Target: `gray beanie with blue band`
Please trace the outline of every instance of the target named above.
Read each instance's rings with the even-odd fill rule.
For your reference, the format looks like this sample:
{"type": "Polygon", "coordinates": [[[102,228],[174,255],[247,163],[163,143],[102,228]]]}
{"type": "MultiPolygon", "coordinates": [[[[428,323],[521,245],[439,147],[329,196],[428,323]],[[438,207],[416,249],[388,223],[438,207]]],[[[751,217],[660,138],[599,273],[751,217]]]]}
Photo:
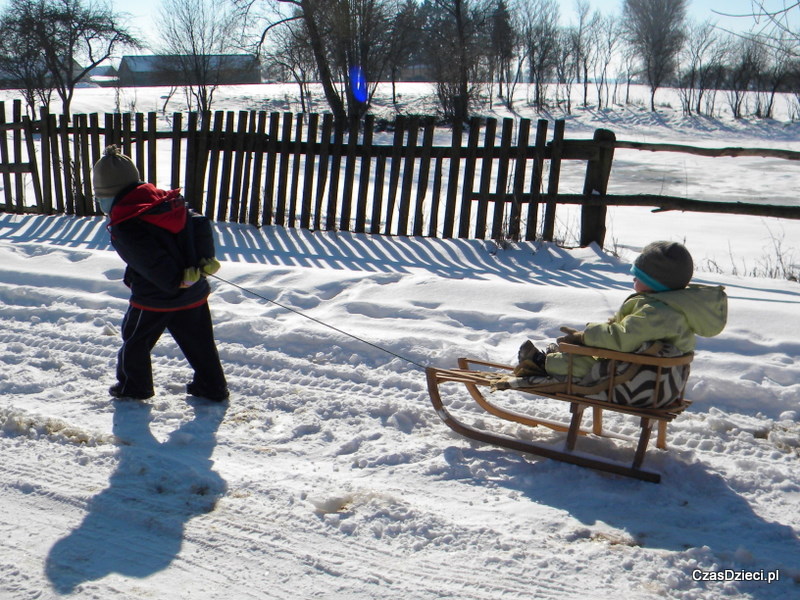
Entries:
{"type": "Polygon", "coordinates": [[[654,291],[659,292],[682,289],[687,286],[693,275],[693,260],[688,250],[682,244],[675,242],[659,241],[648,244],[634,262],[631,271],[634,276],[654,291]]]}

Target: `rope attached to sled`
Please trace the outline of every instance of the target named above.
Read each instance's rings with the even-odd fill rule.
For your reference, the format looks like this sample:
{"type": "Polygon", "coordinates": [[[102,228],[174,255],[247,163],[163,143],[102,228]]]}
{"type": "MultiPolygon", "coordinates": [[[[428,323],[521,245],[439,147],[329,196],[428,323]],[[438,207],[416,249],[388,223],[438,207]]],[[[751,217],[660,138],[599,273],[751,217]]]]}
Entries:
{"type": "Polygon", "coordinates": [[[332,330],[376,349],[424,370],[426,367],[415,361],[355,335],[327,323],[281,303],[277,301],[264,296],[240,285],[213,274],[209,276],[249,294],[316,323],[332,330]]]}

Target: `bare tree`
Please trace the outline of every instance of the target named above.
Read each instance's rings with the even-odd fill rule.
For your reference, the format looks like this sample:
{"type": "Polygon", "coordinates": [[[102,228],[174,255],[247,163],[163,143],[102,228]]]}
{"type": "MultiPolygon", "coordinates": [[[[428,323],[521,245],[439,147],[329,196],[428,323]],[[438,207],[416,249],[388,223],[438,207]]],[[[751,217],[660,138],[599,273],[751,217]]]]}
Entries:
{"type": "Polygon", "coordinates": [[[618,78],[620,79],[624,77],[625,81],[625,105],[631,104],[630,94],[631,86],[638,73],[638,57],[632,46],[628,45],[623,47],[621,57],[621,72],[618,78]]]}
{"type": "Polygon", "coordinates": [[[5,14],[0,20],[0,69],[10,82],[22,85],[21,90],[31,117],[35,117],[36,110],[39,105],[49,106],[54,90],[53,80],[43,59],[39,46],[27,31],[20,31],[14,19],[5,14]]]}
{"type": "Polygon", "coordinates": [[[683,67],[679,79],[679,92],[683,109],[686,114],[692,114],[693,110],[699,114],[703,95],[705,91],[704,84],[708,82],[702,75],[708,72],[709,66],[719,57],[714,49],[719,47],[719,37],[715,24],[709,21],[701,23],[691,24],[687,31],[686,43],[683,49],[682,56],[683,67]]]}
{"type": "Polygon", "coordinates": [[[264,54],[264,58],[273,66],[278,67],[282,72],[284,77],[291,77],[299,87],[302,112],[308,112],[309,108],[305,102],[311,98],[309,85],[316,77],[316,65],[303,22],[298,20],[286,24],[286,26],[276,30],[272,35],[272,42],[268,52],[264,54]]]}
{"type": "Polygon", "coordinates": [[[496,78],[498,85],[498,96],[505,99],[508,105],[511,99],[507,97],[511,72],[511,66],[514,59],[517,35],[513,23],[512,15],[505,0],[498,0],[490,16],[489,23],[489,51],[488,56],[490,80],[492,83],[496,78]],[[503,88],[504,82],[507,88],[504,96],[503,88]]]}
{"type": "Polygon", "coordinates": [[[454,123],[463,123],[468,121],[472,102],[476,92],[475,84],[486,46],[484,33],[488,12],[488,5],[478,0],[430,0],[427,7],[425,31],[426,57],[433,69],[437,93],[444,118],[454,123]]]}
{"type": "Polygon", "coordinates": [[[572,88],[577,76],[577,63],[574,57],[575,46],[573,45],[574,35],[574,30],[571,28],[564,28],[559,31],[559,37],[555,67],[556,83],[555,101],[558,106],[565,106],[566,113],[571,113],[572,109],[572,88]]]}
{"type": "Polygon", "coordinates": [[[755,114],[760,117],[767,118],[773,117],[775,99],[778,92],[786,87],[791,78],[792,48],[793,42],[783,33],[776,37],[766,49],[765,65],[757,77],[757,93],[755,114]]]}
{"type": "Polygon", "coordinates": [[[397,104],[396,84],[402,68],[409,66],[418,54],[420,31],[423,25],[423,20],[417,3],[413,0],[405,0],[399,4],[395,17],[391,21],[390,35],[389,39],[387,67],[390,75],[392,86],[392,104],[397,104]]]}
{"type": "Polygon", "coordinates": [[[765,63],[765,54],[764,47],[754,38],[737,38],[732,45],[734,59],[728,65],[727,93],[729,105],[734,117],[738,119],[743,117],[745,113],[747,96],[751,88],[755,86],[759,74],[763,70],[765,63]]]}
{"type": "Polygon", "coordinates": [[[538,109],[543,108],[546,102],[546,87],[555,71],[558,60],[558,47],[559,37],[558,32],[559,10],[557,0],[530,0],[524,10],[526,24],[523,29],[522,34],[528,60],[530,80],[534,85],[534,95],[533,104],[538,109]]]}
{"type": "Polygon", "coordinates": [[[753,32],[748,36],[756,39],[765,46],[772,46],[772,40],[780,39],[783,46],[787,45],[792,48],[792,52],[795,56],[799,54],[800,38],[800,32],[796,25],[797,16],[800,15],[800,2],[793,0],[789,0],[779,3],[774,3],[763,0],[751,0],[751,10],[742,14],[732,14],[720,11],[715,11],[721,14],[752,20],[753,24],[753,32]]]}
{"type": "Polygon", "coordinates": [[[4,15],[4,24],[19,35],[27,35],[33,45],[39,49],[38,58],[46,68],[49,80],[62,101],[62,112],[69,117],[75,86],[94,68],[112,56],[117,49],[124,46],[138,46],[139,42],[121,25],[122,15],[113,11],[107,6],[82,0],[13,0],[4,15]]]}
{"type": "Polygon", "coordinates": [[[655,91],[664,85],[675,72],[677,67],[677,59],[685,38],[685,25],[687,0],[625,0],[623,7],[623,29],[629,43],[638,52],[643,74],[650,88],[651,110],[655,111],[655,91]]]}
{"type": "Polygon", "coordinates": [[[356,119],[366,112],[376,84],[387,72],[391,54],[392,22],[397,13],[397,7],[393,0],[232,0],[244,14],[254,14],[256,6],[267,5],[274,11],[266,19],[259,41],[260,45],[268,44],[272,29],[297,20],[302,21],[306,32],[308,46],[316,64],[316,70],[328,105],[337,120],[356,119]],[[366,103],[356,89],[365,82],[372,82],[366,103]],[[357,69],[363,76],[363,80],[356,80],[350,75],[357,69]]]}
{"type": "Polygon", "coordinates": [[[594,40],[595,49],[593,54],[595,58],[594,65],[594,79],[597,93],[598,109],[609,103],[609,69],[619,44],[619,27],[613,16],[600,16],[596,22],[596,36],[594,40]]]}
{"type": "MultiPolygon", "coordinates": [[[[516,89],[523,77],[523,71],[528,61],[528,47],[521,32],[524,31],[526,15],[519,9],[520,3],[515,3],[507,6],[509,21],[497,28],[494,24],[491,29],[491,35],[494,40],[490,42],[491,49],[487,59],[491,65],[493,60],[497,61],[496,67],[500,98],[509,109],[513,108],[516,89]],[[502,88],[502,83],[505,83],[505,93],[502,88]]],[[[491,16],[492,20],[497,17],[497,10],[491,16]]]]}
{"type": "Polygon", "coordinates": [[[578,23],[572,29],[572,53],[576,66],[576,76],[578,81],[583,83],[583,106],[588,105],[589,77],[589,71],[594,59],[593,54],[595,47],[592,42],[596,35],[600,13],[596,12],[590,16],[590,6],[587,0],[576,0],[576,11],[578,15],[578,23]]]}
{"type": "Polygon", "coordinates": [[[230,67],[230,59],[225,57],[241,47],[240,24],[238,13],[230,10],[225,10],[212,0],[162,0],[158,26],[161,41],[158,51],[169,58],[183,75],[193,109],[205,114],[211,109],[214,95],[225,69],[230,67]]]}
{"type": "Polygon", "coordinates": [[[780,3],[774,3],[763,0],[751,0],[751,10],[743,14],[731,14],[719,12],[728,16],[735,16],[751,20],[753,25],[750,33],[745,36],[737,35],[745,38],[748,43],[759,44],[767,55],[765,67],[766,71],[756,75],[758,91],[756,102],[756,113],[766,116],[772,115],[775,95],[780,87],[786,87],[796,95],[800,89],[800,82],[795,74],[797,67],[797,58],[800,54],[800,31],[795,24],[800,13],[800,1],[790,0],[780,3]]]}

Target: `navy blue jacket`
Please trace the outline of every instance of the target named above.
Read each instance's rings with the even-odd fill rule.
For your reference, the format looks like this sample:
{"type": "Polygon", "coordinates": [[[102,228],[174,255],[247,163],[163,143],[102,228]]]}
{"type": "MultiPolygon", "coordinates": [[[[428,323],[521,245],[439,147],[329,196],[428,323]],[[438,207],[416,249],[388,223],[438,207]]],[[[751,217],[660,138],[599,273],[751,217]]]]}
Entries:
{"type": "Polygon", "coordinates": [[[124,280],[131,290],[131,305],[145,310],[158,311],[175,311],[202,305],[210,293],[210,286],[204,277],[188,288],[180,288],[184,270],[189,267],[198,266],[201,259],[214,257],[215,251],[210,223],[206,217],[192,213],[179,190],[165,191],[146,183],[138,183],[123,190],[117,195],[111,208],[109,228],[112,245],[127,265],[124,280]]]}

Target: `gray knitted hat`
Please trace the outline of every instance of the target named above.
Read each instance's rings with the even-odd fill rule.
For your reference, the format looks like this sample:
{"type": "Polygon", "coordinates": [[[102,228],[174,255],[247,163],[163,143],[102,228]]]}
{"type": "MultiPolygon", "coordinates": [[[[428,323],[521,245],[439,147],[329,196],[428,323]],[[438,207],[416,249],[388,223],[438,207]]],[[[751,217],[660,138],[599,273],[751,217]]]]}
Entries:
{"type": "Polygon", "coordinates": [[[656,292],[681,289],[687,286],[693,275],[693,260],[688,250],[681,243],[664,241],[657,241],[647,245],[636,259],[631,272],[645,284],[656,292]]]}
{"type": "Polygon", "coordinates": [[[140,180],[140,173],[130,158],[122,154],[117,146],[112,145],[105,148],[104,155],[94,164],[92,176],[95,197],[101,198],[108,197],[114,197],[124,188],[140,180]]]}

